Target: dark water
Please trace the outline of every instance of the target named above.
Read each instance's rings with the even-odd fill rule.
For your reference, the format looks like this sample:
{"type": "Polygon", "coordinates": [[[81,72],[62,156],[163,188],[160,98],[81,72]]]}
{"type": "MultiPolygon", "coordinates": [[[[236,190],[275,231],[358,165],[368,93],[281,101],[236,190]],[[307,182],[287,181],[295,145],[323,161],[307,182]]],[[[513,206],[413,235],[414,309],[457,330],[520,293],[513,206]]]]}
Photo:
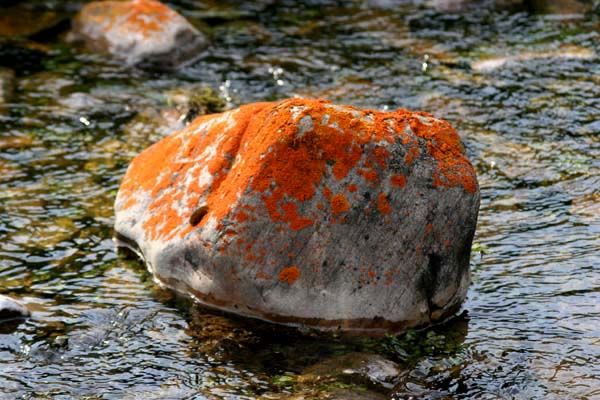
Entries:
{"type": "Polygon", "coordinates": [[[0,38],[0,64],[15,70],[13,95],[0,109],[0,293],[20,297],[35,313],[27,323],[0,326],[0,398],[210,398],[348,398],[352,392],[358,398],[494,399],[600,399],[600,19],[592,4],[563,1],[502,8],[477,6],[449,13],[443,2],[345,1],[307,1],[303,7],[290,1],[244,3],[182,0],[171,4],[212,36],[212,47],[195,63],[178,72],[164,73],[131,70],[102,56],[80,53],[63,42],[64,19],[81,3],[56,1],[24,2],[14,8],[0,8],[0,15],[39,16],[32,21],[49,21],[28,39],[0,38]],[[473,283],[462,315],[442,327],[379,340],[327,338],[206,312],[156,287],[138,260],[115,250],[111,240],[113,219],[112,205],[119,181],[132,157],[168,132],[160,127],[160,110],[169,109],[172,91],[196,85],[211,87],[231,105],[295,95],[325,97],[338,102],[384,109],[400,107],[424,110],[451,121],[458,129],[481,180],[482,203],[472,259],[473,283]],[[403,372],[385,386],[340,373],[307,379],[306,368],[350,352],[376,353],[399,364],[403,372]]]}

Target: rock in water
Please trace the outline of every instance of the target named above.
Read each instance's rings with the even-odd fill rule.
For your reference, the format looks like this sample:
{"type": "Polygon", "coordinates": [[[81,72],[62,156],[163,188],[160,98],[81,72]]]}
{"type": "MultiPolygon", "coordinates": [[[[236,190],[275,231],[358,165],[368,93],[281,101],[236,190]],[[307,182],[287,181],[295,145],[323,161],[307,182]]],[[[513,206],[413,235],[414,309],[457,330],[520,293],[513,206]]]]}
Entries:
{"type": "Polygon", "coordinates": [[[225,113],[199,117],[186,127],[148,148],[133,160],[123,180],[116,201],[116,231],[121,243],[135,246],[160,284],[190,295],[203,304],[239,314],[285,324],[379,334],[428,324],[456,313],[465,297],[469,281],[469,256],[479,208],[479,191],[475,172],[464,152],[458,134],[448,123],[425,113],[404,111],[382,112],[335,105],[322,100],[290,99],[275,103],[253,103],[225,113]]]}
{"type": "Polygon", "coordinates": [[[333,356],[303,370],[303,382],[319,381],[324,377],[330,377],[340,380],[346,380],[350,383],[355,383],[364,382],[382,391],[393,388],[394,384],[400,377],[402,370],[398,364],[379,355],[373,354],[356,352],[343,355],[333,356]]]}
{"type": "Polygon", "coordinates": [[[9,297],[0,294],[0,320],[14,319],[18,319],[25,318],[30,316],[30,311],[23,305],[17,301],[9,297]]]}
{"type": "Polygon", "coordinates": [[[155,0],[131,0],[127,1],[96,1],[85,5],[74,20],[71,39],[84,42],[87,48],[93,51],[109,53],[124,60],[129,64],[139,64],[167,68],[172,68],[197,56],[201,50],[207,46],[207,39],[183,17],[163,4],[155,0]]]}

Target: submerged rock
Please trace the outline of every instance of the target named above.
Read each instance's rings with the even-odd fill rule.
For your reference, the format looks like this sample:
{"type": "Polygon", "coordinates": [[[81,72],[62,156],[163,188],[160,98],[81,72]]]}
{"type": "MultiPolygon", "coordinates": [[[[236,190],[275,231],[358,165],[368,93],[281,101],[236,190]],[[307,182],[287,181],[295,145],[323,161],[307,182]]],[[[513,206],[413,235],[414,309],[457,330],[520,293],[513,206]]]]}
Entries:
{"type": "Polygon", "coordinates": [[[437,10],[441,12],[460,12],[480,8],[486,8],[505,9],[523,5],[526,2],[523,0],[430,0],[430,4],[437,10]]]}
{"type": "Polygon", "coordinates": [[[30,316],[30,312],[26,307],[16,300],[4,295],[0,295],[0,320],[17,319],[21,319],[30,316]]]}
{"type": "Polygon", "coordinates": [[[321,380],[325,377],[330,377],[356,383],[359,382],[375,388],[382,391],[393,388],[394,384],[398,380],[402,370],[399,365],[377,354],[361,353],[352,353],[344,355],[332,357],[308,368],[304,370],[301,378],[302,382],[310,382],[316,379],[321,380]]]}
{"type": "Polygon", "coordinates": [[[71,40],[84,42],[85,46],[92,51],[108,53],[124,60],[131,65],[138,64],[169,68],[175,67],[197,56],[207,45],[207,39],[183,17],[158,1],[154,0],[131,0],[127,1],[97,1],[87,4],[74,19],[71,40]]]}
{"type": "Polygon", "coordinates": [[[160,283],[217,309],[285,324],[379,334],[427,324],[454,314],[464,300],[469,282],[469,257],[479,204],[479,190],[474,170],[464,153],[457,133],[448,123],[426,114],[399,110],[388,113],[336,105],[320,100],[290,99],[275,103],[255,103],[221,114],[199,117],[185,128],[156,143],[133,160],[123,180],[116,201],[116,229],[120,244],[136,248],[160,283]]]}
{"type": "Polygon", "coordinates": [[[507,67],[535,61],[556,59],[579,60],[591,60],[596,58],[596,53],[593,51],[584,47],[574,46],[563,46],[555,50],[535,52],[526,52],[515,55],[507,56],[493,57],[473,62],[471,66],[472,70],[479,72],[490,72],[507,67]]]}

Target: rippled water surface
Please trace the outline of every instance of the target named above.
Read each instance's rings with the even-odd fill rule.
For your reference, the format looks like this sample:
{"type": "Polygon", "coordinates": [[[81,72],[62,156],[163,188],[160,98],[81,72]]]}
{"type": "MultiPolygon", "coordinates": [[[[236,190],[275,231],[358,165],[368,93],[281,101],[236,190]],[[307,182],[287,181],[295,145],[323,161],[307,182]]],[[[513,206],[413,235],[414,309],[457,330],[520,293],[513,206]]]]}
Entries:
{"type": "Polygon", "coordinates": [[[169,2],[210,36],[213,45],[198,61],[177,72],[161,73],[129,69],[103,56],[87,54],[65,44],[63,32],[80,3],[59,1],[19,2],[0,13],[0,81],[12,81],[12,93],[0,107],[0,292],[22,299],[34,312],[34,318],[20,324],[0,325],[0,398],[259,398],[532,399],[600,399],[600,18],[592,3],[533,1],[531,6],[466,6],[453,12],[450,1],[308,1],[302,6],[293,1],[228,2],[184,0],[169,2]],[[296,95],[328,98],[338,102],[383,109],[406,108],[424,110],[451,121],[458,129],[481,181],[482,203],[472,259],[473,282],[462,314],[453,321],[431,330],[378,340],[323,337],[205,311],[156,287],[138,259],[116,251],[112,242],[113,202],[119,182],[132,156],[166,134],[181,110],[174,93],[191,88],[210,87],[229,107],[248,102],[296,95]],[[332,367],[311,375],[321,365],[334,365],[341,354],[378,354],[401,365],[401,372],[386,384],[366,381],[332,367]],[[6,16],[33,22],[6,29],[6,16]],[[14,39],[24,28],[29,39],[14,39]]]}

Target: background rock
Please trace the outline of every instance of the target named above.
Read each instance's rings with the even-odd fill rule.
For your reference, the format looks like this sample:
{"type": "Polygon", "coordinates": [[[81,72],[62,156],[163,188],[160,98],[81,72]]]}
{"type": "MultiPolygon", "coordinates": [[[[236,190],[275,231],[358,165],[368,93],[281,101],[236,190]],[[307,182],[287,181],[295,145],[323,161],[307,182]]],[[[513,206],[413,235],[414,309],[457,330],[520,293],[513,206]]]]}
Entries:
{"type": "Polygon", "coordinates": [[[25,318],[30,315],[30,311],[23,305],[16,300],[4,295],[0,295],[0,320],[25,318]]]}
{"type": "Polygon", "coordinates": [[[97,1],[86,5],[74,19],[71,40],[82,41],[89,50],[96,52],[105,52],[124,60],[129,64],[144,65],[168,68],[175,67],[197,56],[207,45],[207,39],[183,17],[158,1],[152,0],[131,0],[126,2],[110,1],[97,1]]]}

